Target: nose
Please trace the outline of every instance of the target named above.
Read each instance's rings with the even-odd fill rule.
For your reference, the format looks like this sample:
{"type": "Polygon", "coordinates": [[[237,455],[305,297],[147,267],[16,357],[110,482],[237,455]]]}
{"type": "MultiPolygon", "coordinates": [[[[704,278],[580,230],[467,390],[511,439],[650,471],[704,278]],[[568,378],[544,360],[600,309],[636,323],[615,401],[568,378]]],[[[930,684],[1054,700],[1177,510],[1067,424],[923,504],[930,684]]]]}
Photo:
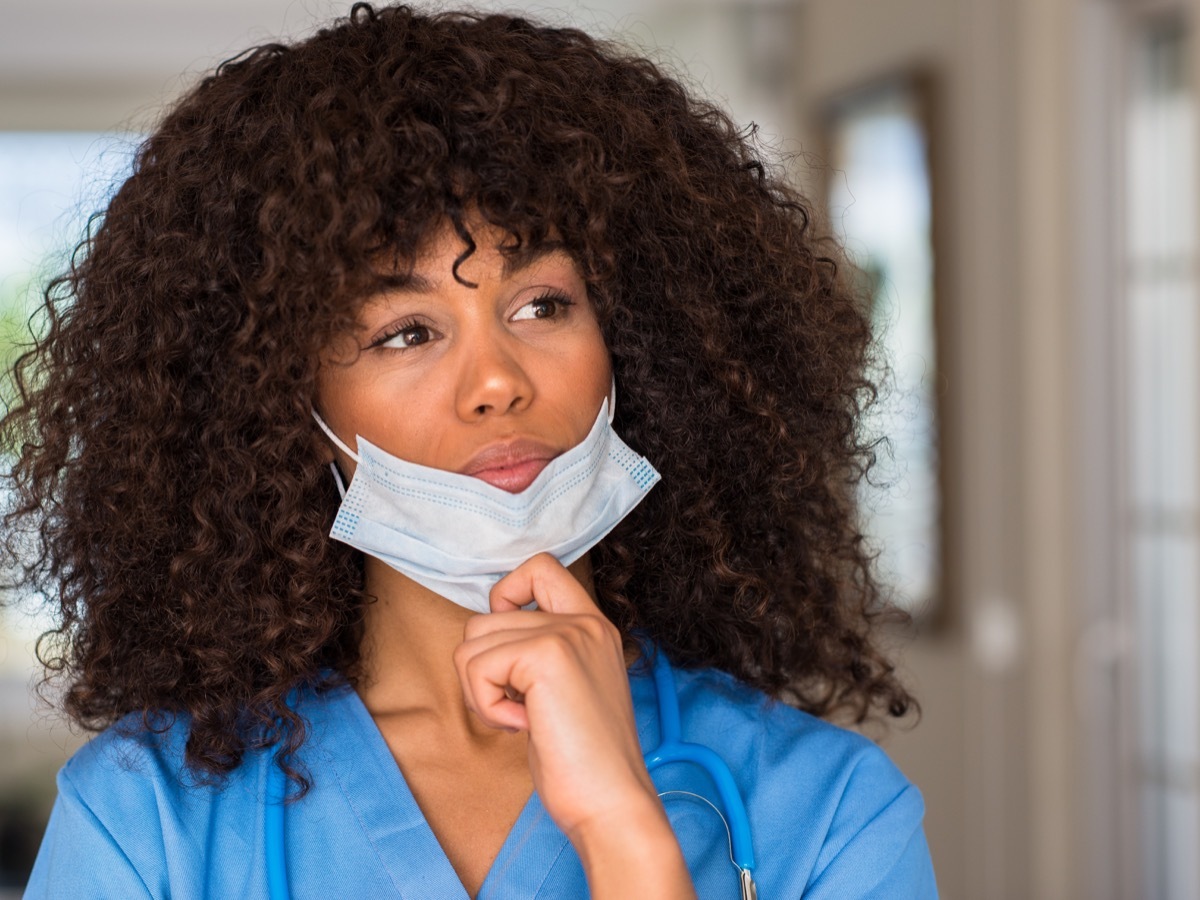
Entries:
{"type": "Polygon", "coordinates": [[[465,421],[473,421],[487,415],[503,414],[522,410],[528,406],[534,396],[534,386],[527,372],[511,349],[505,346],[503,338],[493,335],[489,338],[476,342],[471,347],[465,347],[456,401],[458,415],[465,421]]]}

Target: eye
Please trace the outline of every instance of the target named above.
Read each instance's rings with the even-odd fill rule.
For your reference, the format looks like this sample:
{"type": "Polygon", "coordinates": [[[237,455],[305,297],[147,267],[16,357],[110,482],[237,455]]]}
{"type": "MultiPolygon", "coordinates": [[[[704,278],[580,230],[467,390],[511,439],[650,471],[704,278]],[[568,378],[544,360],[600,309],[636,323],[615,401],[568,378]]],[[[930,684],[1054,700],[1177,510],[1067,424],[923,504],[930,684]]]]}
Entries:
{"type": "Polygon", "coordinates": [[[549,292],[525,304],[512,317],[513,321],[563,317],[567,312],[568,308],[574,305],[574,301],[564,294],[557,292],[549,292]]]}
{"type": "Polygon", "coordinates": [[[384,347],[391,349],[404,350],[424,344],[430,341],[433,336],[431,329],[427,326],[418,322],[407,321],[390,328],[369,346],[374,347],[384,347]]]}

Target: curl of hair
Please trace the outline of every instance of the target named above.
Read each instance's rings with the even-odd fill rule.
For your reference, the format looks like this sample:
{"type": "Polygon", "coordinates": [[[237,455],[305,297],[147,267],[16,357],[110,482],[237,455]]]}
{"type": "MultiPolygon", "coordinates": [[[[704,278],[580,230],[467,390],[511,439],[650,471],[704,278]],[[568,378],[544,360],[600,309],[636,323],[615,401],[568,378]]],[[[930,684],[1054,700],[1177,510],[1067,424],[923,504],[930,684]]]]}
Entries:
{"type": "Polygon", "coordinates": [[[873,460],[858,420],[876,393],[869,375],[873,347],[864,307],[812,232],[803,198],[768,171],[723,111],[695,99],[655,64],[581,33],[500,15],[436,14],[356,4],[349,17],[295,45],[266,45],[225,63],[180,100],[138,151],[135,167],[65,274],[45,290],[46,333],[14,369],[19,398],[0,424],[0,439],[17,450],[6,522],[8,552],[23,561],[22,578],[57,605],[60,621],[38,647],[49,677],[63,680],[69,715],[91,730],[136,711],[154,729],[182,714],[191,720],[186,760],[197,773],[218,778],[238,765],[249,746],[274,746],[285,765],[305,738],[304,723],[286,704],[290,690],[357,678],[364,597],[360,555],[326,537],[339,503],[310,414],[319,352],[354,322],[357,300],[377,285],[380,253],[410,266],[425,239],[449,218],[462,232],[464,209],[506,230],[524,247],[560,238],[581,268],[611,353],[621,398],[614,427],[664,476],[661,483],[592,553],[601,608],[626,635],[647,634],[683,666],[714,666],[818,715],[903,715],[912,704],[871,629],[886,607],[856,522],[854,490],[873,460]]]}

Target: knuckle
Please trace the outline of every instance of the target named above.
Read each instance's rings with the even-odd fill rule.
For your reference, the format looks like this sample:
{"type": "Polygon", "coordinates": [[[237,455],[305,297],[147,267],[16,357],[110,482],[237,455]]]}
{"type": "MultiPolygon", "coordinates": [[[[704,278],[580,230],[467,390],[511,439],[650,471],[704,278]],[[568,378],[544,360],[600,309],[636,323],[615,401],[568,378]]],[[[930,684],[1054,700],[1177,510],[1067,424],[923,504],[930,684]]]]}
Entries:
{"type": "Polygon", "coordinates": [[[479,680],[480,676],[480,662],[478,657],[473,656],[469,656],[462,661],[462,670],[466,679],[473,684],[479,680]]]}
{"type": "Polygon", "coordinates": [[[577,654],[574,640],[570,629],[560,629],[549,630],[543,637],[543,653],[552,661],[558,664],[568,664],[576,658],[577,654]]]}
{"type": "Polygon", "coordinates": [[[474,615],[466,620],[464,627],[464,640],[470,640],[480,635],[485,628],[486,624],[482,615],[474,615]]]}
{"type": "Polygon", "coordinates": [[[619,631],[610,621],[600,615],[588,615],[583,618],[582,626],[589,638],[598,643],[612,643],[615,639],[619,644],[621,639],[619,631]]]}
{"type": "Polygon", "coordinates": [[[484,684],[481,662],[477,656],[464,654],[456,661],[460,674],[460,679],[468,690],[465,692],[472,697],[478,688],[484,684]]]}

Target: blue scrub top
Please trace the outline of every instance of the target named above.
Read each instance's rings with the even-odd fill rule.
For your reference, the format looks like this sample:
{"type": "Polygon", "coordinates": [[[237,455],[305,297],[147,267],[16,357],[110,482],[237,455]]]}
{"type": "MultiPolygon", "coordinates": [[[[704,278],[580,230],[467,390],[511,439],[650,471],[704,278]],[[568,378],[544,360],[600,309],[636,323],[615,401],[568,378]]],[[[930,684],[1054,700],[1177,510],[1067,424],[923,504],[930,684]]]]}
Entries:
{"type": "MultiPolygon", "coordinates": [[[[743,795],[751,823],[759,897],[766,899],[936,898],[934,875],[922,826],[924,804],[919,794],[878,747],[867,739],[769,699],[720,671],[675,671],[684,739],[709,745],[727,761],[743,795]]],[[[130,737],[110,728],[77,752],[58,775],[59,793],[25,898],[267,898],[263,816],[271,751],[252,751],[220,787],[196,786],[181,768],[187,727],[182,719],[165,735],[130,737]]],[[[306,798],[285,808],[285,842],[292,897],[321,899],[348,897],[466,900],[466,893],[432,833],[375,723],[354,690],[344,686],[321,695],[305,694],[296,705],[313,727],[300,755],[315,783],[306,798]]],[[[533,794],[511,831],[479,894],[481,900],[588,897],[580,859],[533,794]]],[[[678,793],[662,798],[687,860],[698,895],[705,900],[735,900],[741,895],[723,821],[706,803],[678,793]]],[[[658,746],[656,691],[651,675],[633,672],[630,681],[642,750],[658,746]]],[[[686,791],[719,801],[716,789],[703,769],[672,763],[653,774],[659,791],[686,791]]]]}

